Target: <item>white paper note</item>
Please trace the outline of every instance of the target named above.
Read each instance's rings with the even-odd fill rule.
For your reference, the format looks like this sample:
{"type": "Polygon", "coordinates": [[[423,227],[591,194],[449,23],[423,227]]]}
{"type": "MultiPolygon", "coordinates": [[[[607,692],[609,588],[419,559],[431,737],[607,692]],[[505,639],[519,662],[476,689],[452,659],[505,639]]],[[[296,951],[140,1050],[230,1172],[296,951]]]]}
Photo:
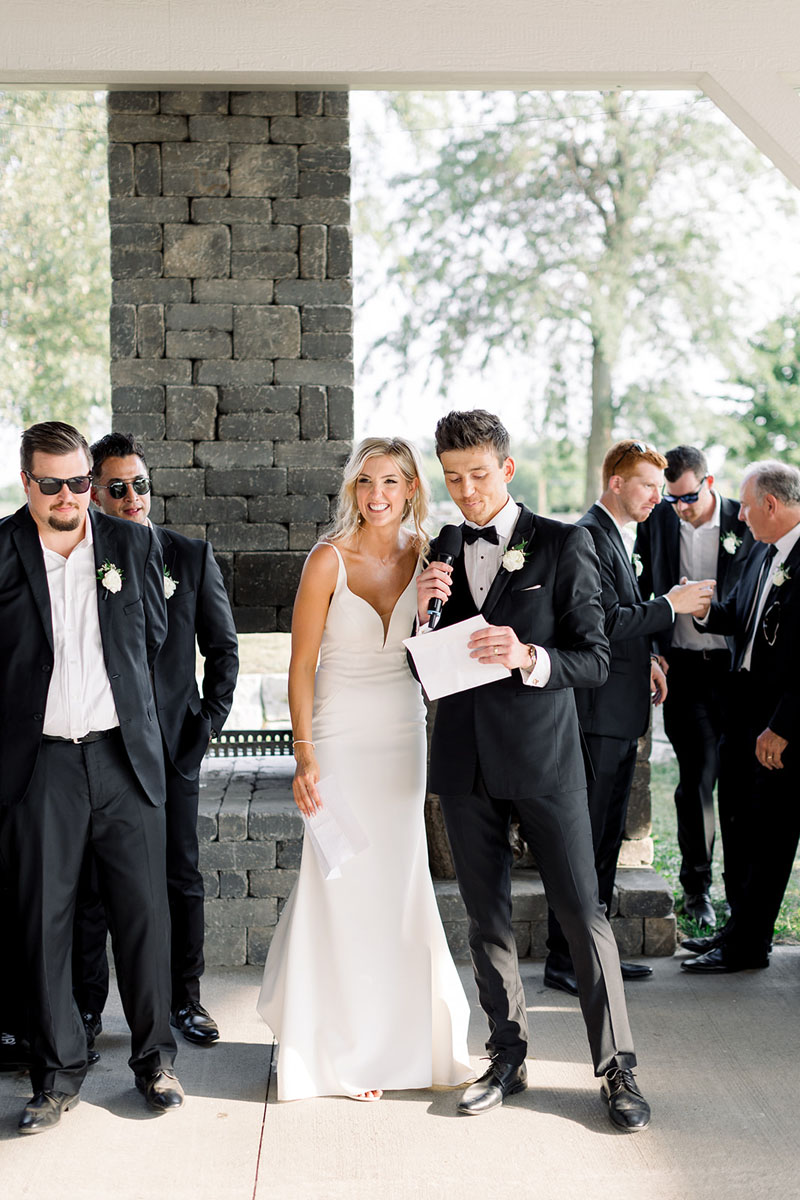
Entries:
{"type": "Polygon", "coordinates": [[[489,627],[489,623],[479,615],[454,625],[419,634],[403,641],[413,658],[416,669],[428,699],[432,701],[446,695],[473,688],[510,676],[510,670],[499,664],[484,664],[470,657],[468,646],[470,638],[475,632],[489,627]]]}
{"type": "Polygon", "coordinates": [[[341,877],[341,865],[368,847],[369,841],[342,794],[334,776],[328,776],[316,784],[323,807],[310,818],[303,815],[303,820],[318,859],[324,879],[333,879],[341,877]]]}

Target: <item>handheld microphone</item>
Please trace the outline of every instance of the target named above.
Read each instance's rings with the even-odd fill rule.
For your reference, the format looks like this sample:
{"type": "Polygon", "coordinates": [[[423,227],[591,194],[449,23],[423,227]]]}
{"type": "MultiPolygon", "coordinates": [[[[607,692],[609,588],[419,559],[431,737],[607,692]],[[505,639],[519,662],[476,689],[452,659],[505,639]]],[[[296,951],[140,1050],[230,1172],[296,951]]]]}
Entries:
{"type": "MultiPolygon", "coordinates": [[[[458,557],[462,550],[463,536],[461,527],[449,524],[442,527],[437,540],[438,546],[435,561],[439,561],[449,565],[458,557]]],[[[429,602],[428,609],[429,627],[432,631],[439,622],[443,604],[442,598],[434,597],[429,602]]]]}

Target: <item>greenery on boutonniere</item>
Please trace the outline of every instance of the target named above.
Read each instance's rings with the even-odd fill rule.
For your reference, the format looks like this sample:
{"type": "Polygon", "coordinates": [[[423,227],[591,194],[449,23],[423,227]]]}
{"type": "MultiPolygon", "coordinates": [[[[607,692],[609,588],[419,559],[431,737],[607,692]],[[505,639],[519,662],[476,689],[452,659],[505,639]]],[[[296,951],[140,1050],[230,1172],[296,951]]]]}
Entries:
{"type": "Polygon", "coordinates": [[[742,543],[742,539],[736,535],[732,529],[721,536],[721,544],[726,553],[730,555],[734,555],[742,543]]]}
{"type": "Polygon", "coordinates": [[[522,568],[530,555],[527,549],[527,543],[523,541],[514,546],[507,549],[501,559],[501,566],[508,572],[513,572],[522,568]]]}
{"type": "Polygon", "coordinates": [[[782,562],[775,567],[771,580],[772,586],[776,587],[780,587],[786,582],[791,579],[791,574],[785,562],[782,562]]]}
{"type": "Polygon", "coordinates": [[[117,593],[121,590],[124,578],[124,572],[112,562],[105,560],[101,566],[97,569],[96,577],[105,590],[105,599],[109,593],[117,593]]]}
{"type": "Polygon", "coordinates": [[[173,578],[166,564],[163,569],[164,581],[164,591],[165,597],[168,601],[175,592],[179,584],[179,581],[173,578]]]}

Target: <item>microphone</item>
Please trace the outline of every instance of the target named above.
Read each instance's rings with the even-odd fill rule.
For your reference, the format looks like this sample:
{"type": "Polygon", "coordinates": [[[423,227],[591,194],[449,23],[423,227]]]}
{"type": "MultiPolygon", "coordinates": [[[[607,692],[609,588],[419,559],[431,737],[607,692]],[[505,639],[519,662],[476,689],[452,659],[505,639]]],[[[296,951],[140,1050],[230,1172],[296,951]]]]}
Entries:
{"type": "MultiPolygon", "coordinates": [[[[435,561],[439,561],[449,565],[458,557],[462,549],[463,538],[462,527],[449,524],[442,527],[437,539],[438,547],[435,561]]],[[[439,622],[443,604],[442,598],[434,597],[429,602],[428,609],[429,627],[432,631],[439,622]]]]}

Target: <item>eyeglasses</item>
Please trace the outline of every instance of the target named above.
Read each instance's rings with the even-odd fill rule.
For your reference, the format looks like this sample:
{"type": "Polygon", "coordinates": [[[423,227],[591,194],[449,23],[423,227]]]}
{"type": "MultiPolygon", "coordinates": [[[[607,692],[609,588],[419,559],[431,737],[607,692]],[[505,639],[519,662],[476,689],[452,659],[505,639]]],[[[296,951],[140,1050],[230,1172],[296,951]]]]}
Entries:
{"type": "Polygon", "coordinates": [[[763,614],[762,623],[762,629],[765,639],[770,647],[774,646],[777,636],[780,623],[781,609],[780,602],[775,600],[763,614]]]}
{"type": "Polygon", "coordinates": [[[662,489],[662,496],[663,500],[670,504],[675,504],[679,502],[690,504],[694,503],[698,500],[703,484],[707,478],[705,475],[700,481],[698,488],[696,491],[677,496],[669,493],[662,489]]]}
{"type": "Polygon", "coordinates": [[[614,474],[618,465],[623,461],[628,454],[635,452],[644,455],[647,451],[647,445],[641,442],[637,441],[627,446],[618,457],[611,468],[610,475],[614,474]]]}
{"type": "Polygon", "coordinates": [[[35,477],[28,470],[23,471],[29,481],[36,482],[42,494],[49,496],[58,495],[65,484],[73,494],[82,494],[88,491],[91,483],[91,475],[72,477],[66,479],[53,477],[35,477]]]}
{"type": "Polygon", "coordinates": [[[151,482],[149,478],[145,476],[139,476],[130,481],[113,480],[107,485],[94,484],[95,488],[104,488],[108,490],[111,497],[116,500],[120,500],[126,497],[129,488],[130,486],[137,495],[147,495],[151,490],[151,482]]]}

